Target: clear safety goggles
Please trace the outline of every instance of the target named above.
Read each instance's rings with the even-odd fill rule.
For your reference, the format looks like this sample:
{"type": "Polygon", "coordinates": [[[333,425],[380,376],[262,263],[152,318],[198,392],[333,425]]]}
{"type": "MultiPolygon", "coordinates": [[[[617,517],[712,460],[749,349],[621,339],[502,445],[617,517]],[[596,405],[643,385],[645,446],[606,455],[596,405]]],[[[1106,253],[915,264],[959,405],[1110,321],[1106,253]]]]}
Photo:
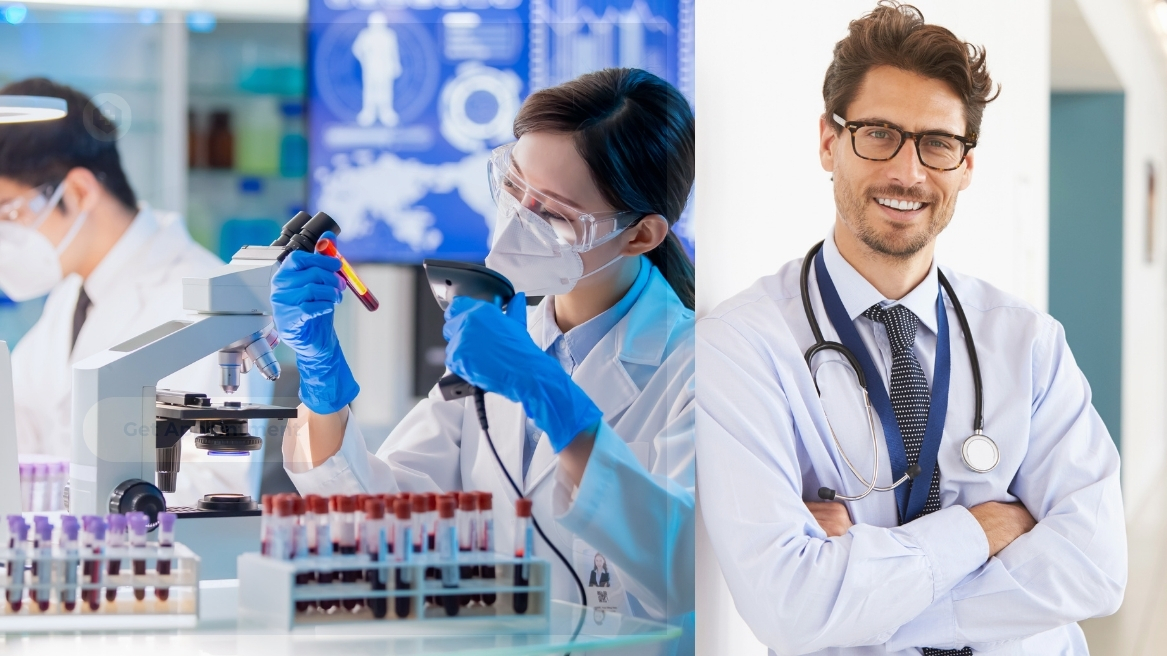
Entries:
{"type": "Polygon", "coordinates": [[[573,207],[529,185],[515,169],[511,155],[515,144],[511,143],[496,148],[491,154],[488,164],[488,173],[492,197],[497,205],[502,193],[511,195],[526,212],[519,212],[519,220],[542,220],[553,229],[560,244],[575,252],[585,252],[615,237],[646,214],[630,211],[586,212],[573,207]]]}
{"type": "Polygon", "coordinates": [[[64,185],[55,185],[47,184],[36,188],[22,195],[0,203],[0,221],[11,221],[26,225],[30,223],[39,224],[48,210],[58,202],[64,190],[64,185]]]}

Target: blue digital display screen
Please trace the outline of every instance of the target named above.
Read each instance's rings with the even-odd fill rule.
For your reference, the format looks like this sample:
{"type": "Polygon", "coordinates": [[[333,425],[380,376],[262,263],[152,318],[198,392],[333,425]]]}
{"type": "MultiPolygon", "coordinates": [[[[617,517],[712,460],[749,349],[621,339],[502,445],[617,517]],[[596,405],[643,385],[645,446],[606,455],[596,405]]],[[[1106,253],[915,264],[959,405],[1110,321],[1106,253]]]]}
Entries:
{"type": "MultiPolygon", "coordinates": [[[[380,0],[309,0],[309,146],[310,208],[329,213],[342,228],[338,246],[354,262],[417,263],[429,257],[481,262],[488,253],[495,212],[487,179],[487,159],[492,148],[513,140],[512,121],[523,99],[534,90],[564,82],[587,72],[613,66],[641,67],[667,79],[693,99],[693,0],[380,0]]],[[[691,210],[674,229],[692,251],[691,210]]]]}

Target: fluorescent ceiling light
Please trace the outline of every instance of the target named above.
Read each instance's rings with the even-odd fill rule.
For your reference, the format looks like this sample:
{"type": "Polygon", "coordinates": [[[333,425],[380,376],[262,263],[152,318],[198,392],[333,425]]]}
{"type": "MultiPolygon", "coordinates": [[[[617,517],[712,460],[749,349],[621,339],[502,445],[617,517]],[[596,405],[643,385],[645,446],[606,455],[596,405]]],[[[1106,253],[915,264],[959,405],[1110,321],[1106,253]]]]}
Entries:
{"type": "Polygon", "coordinates": [[[66,115],[67,107],[65,100],[60,98],[50,97],[7,95],[0,95],[0,124],[7,123],[17,123],[50,120],[62,118],[66,115]]]}

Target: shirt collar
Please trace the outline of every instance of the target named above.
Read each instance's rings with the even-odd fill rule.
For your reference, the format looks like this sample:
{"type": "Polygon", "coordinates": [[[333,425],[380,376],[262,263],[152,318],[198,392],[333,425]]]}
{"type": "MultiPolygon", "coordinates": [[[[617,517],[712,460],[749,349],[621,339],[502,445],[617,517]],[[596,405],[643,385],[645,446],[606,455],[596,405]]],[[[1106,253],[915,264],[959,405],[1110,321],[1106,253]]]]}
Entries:
{"type": "Polygon", "coordinates": [[[553,296],[543,307],[543,324],[541,349],[546,350],[553,346],[560,337],[564,337],[568,352],[577,367],[602,338],[614,328],[628,313],[647,286],[653,266],[644,256],[640,256],[640,267],[637,277],[628,291],[615,305],[593,318],[571,329],[565,334],[560,331],[555,318],[553,296]]]}
{"type": "Polygon", "coordinates": [[[139,211],[126,230],[112,248],[84,281],[84,289],[94,305],[100,304],[106,295],[116,292],[117,285],[124,282],[122,272],[125,266],[141,255],[137,252],[159,228],[152,211],[143,202],[139,211]]]}
{"type": "Polygon", "coordinates": [[[877,303],[883,306],[902,305],[912,311],[926,327],[934,333],[938,331],[936,308],[936,300],[939,293],[937,267],[934,259],[924,280],[900,300],[887,299],[848,262],[841,256],[834,239],[833,226],[822,248],[826,267],[852,322],[869,308],[877,303]]]}

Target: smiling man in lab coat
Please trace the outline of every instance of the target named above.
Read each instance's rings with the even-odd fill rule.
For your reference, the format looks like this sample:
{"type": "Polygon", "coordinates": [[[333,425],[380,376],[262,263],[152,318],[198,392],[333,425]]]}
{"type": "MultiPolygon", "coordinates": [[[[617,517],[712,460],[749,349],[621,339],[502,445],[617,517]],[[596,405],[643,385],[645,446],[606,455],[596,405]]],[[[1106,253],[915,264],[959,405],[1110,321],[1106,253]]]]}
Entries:
{"type": "MultiPolygon", "coordinates": [[[[80,91],[39,78],[9,84],[0,94],[46,96],[66,99],[67,117],[43,123],[0,125],[0,289],[16,301],[48,296],[41,316],[12,352],[18,452],[46,454],[68,460],[71,448],[72,364],[182,315],[182,277],[208,274],[223,262],[192,240],[180,215],[158,212],[137,201],[122,169],[116,143],[117,129],[80,91]]],[[[189,434],[184,441],[177,493],[167,495],[170,505],[193,505],[204,492],[249,492],[249,458],[214,458],[195,448],[189,434]]],[[[158,387],[222,396],[215,354],[159,382],[158,387]]],[[[246,396],[245,387],[236,396],[246,396]]]]}
{"type": "Polygon", "coordinates": [[[934,241],[953,216],[957,196],[972,180],[974,148],[984,107],[995,95],[983,51],[926,22],[915,8],[883,1],[870,15],[851,23],[826,74],[819,154],[823,168],[832,174],[836,213],[833,229],[814,255],[787,265],[712,311],[697,327],[697,442],[700,501],[713,546],[739,611],[756,635],[778,654],[969,656],[975,654],[1087,654],[1079,620],[1113,613],[1121,602],[1127,577],[1118,452],[1091,401],[1090,390],[1055,319],[981,281],[936,265],[934,241]],[[836,348],[803,359],[809,348],[824,341],[842,342],[855,357],[854,369],[836,348]],[[979,430],[975,352],[983,378],[984,437],[979,430]],[[885,488],[908,475],[895,491],[871,490],[871,484],[885,488]],[[871,407],[859,386],[859,371],[864,374],[871,407]]]}

